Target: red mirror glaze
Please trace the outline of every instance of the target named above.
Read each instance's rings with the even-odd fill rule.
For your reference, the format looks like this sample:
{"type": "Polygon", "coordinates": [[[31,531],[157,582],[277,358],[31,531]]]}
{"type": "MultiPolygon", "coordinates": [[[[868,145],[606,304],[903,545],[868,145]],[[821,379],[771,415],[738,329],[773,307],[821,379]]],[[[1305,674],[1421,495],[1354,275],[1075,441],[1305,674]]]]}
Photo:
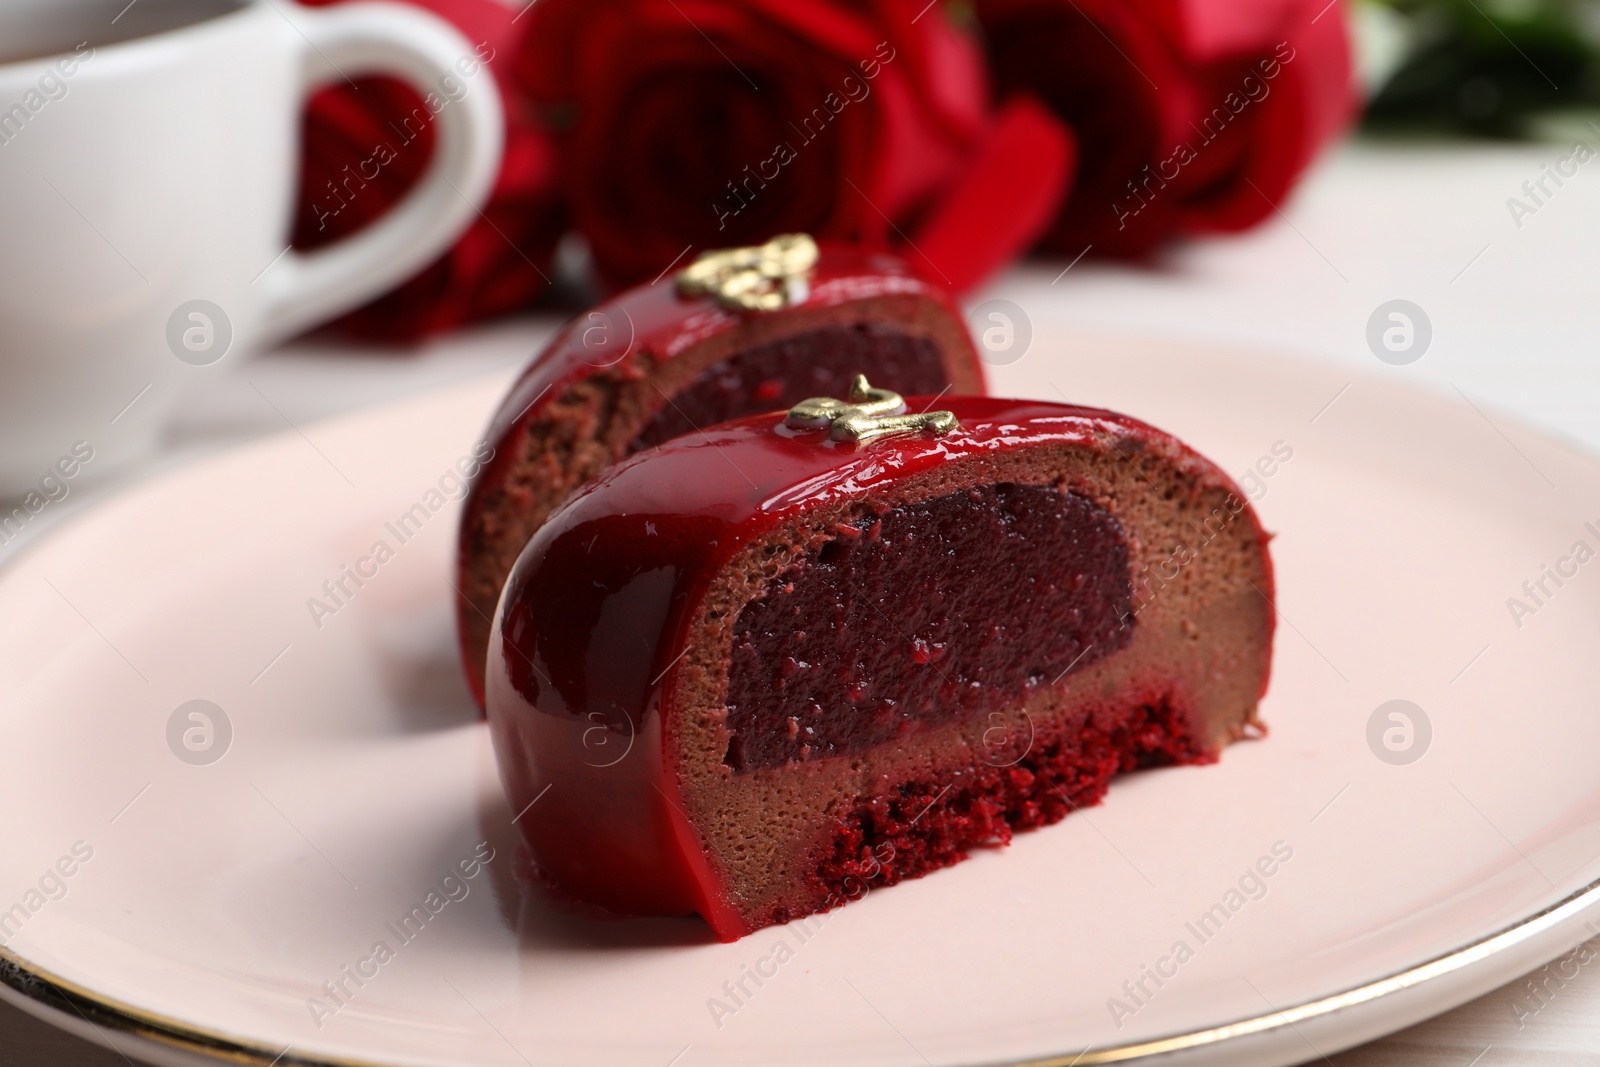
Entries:
{"type": "MultiPolygon", "coordinates": [[[[1106,450],[1131,442],[1191,472],[1203,483],[1243,497],[1224,473],[1171,437],[1131,418],[1107,411],[1049,403],[985,398],[944,398],[961,425],[947,434],[912,433],[857,443],[827,441],[825,433],[784,429],[779,414],[741,420],[646,451],[612,468],[558,509],[525,549],[506,587],[491,642],[487,688],[490,725],[511,808],[519,812],[538,798],[517,823],[545,871],[567,892],[627,913],[701,913],[725,940],[748,931],[720,894],[694,830],[680,808],[669,755],[675,739],[673,693],[690,623],[713,577],[740,547],[802,509],[865,494],[931,468],[1049,442],[1066,442],[1106,450]]],[[[1266,536],[1246,507],[1253,532],[1264,545],[1266,536]]],[[[914,412],[930,404],[924,397],[907,401],[914,412]]]]}

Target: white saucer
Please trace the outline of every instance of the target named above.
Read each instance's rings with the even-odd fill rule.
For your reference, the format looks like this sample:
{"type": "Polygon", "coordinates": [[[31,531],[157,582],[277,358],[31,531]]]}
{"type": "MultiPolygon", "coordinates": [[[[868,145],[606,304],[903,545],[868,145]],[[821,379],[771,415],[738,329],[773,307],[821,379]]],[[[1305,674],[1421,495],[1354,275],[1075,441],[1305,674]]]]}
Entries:
{"type": "Polygon", "coordinates": [[[519,887],[517,845],[486,738],[454,665],[449,574],[456,504],[431,510],[429,492],[473,446],[505,379],[306,428],[141,487],[65,526],[0,573],[0,734],[9,798],[0,815],[0,910],[6,999],[157,1063],[548,1064],[1090,1064],[1168,1051],[1168,1063],[1288,1064],[1316,1058],[1464,1002],[1589,938],[1600,915],[1600,714],[1600,560],[1532,601],[1523,588],[1582,541],[1600,551],[1600,464],[1482,411],[1483,401],[1410,391],[1402,367],[1356,380],[1332,370],[1223,352],[1044,335],[1025,360],[995,372],[995,392],[1113,405],[1176,432],[1240,477],[1263,456],[1259,508],[1275,540],[1282,613],[1266,740],[1233,746],[1218,766],[1142,773],[1116,782],[1105,805],[931,877],[880,891],[828,917],[814,934],[779,927],[721,946],[697,920],[591,920],[519,887]],[[394,555],[336,605],[323,588],[382,540],[394,555]],[[173,714],[195,699],[222,708],[233,734],[220,761],[190,764],[222,748],[220,726],[173,714]],[[1370,720],[1390,700],[1413,701],[1432,726],[1424,757],[1397,764],[1423,747],[1419,720],[1370,720]],[[494,859],[471,877],[444,884],[450,869],[492,850],[494,859]],[[425,515],[403,543],[393,526],[418,503],[425,515]],[[394,928],[417,905],[429,916],[403,939],[394,928]]]}

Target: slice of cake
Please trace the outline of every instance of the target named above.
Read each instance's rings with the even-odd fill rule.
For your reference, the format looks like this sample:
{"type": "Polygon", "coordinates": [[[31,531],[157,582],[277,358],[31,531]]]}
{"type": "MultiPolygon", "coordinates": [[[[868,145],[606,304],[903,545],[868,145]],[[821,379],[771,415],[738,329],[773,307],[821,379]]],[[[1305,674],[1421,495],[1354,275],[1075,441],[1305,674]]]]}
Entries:
{"type": "Polygon", "coordinates": [[[753,248],[728,250],[701,257],[676,275],[625,293],[577,317],[534,359],[504,400],[485,437],[494,451],[465,501],[459,537],[457,619],[463,662],[474,695],[481,701],[483,668],[490,624],[506,575],[527,541],[555,506],[602,469],[634,452],[745,414],[783,409],[808,396],[844,393],[857,370],[902,393],[982,394],[982,368],[958,311],[944,292],[894,256],[790,236],[753,248]]]}
{"type": "Polygon", "coordinates": [[[977,398],[900,399],[858,381],[848,400],[821,398],[677,439],[616,466],[554,512],[517,561],[502,599],[489,654],[488,714],[502,779],[538,868],[560,891],[623,913],[701,913],[722,940],[838,905],[865,890],[923,874],[1099,800],[1114,774],[1145,767],[1214,761],[1223,746],[1252,732],[1270,668],[1274,587],[1266,537],[1241,491],[1222,471],[1167,434],[1117,413],[1049,403],[977,398]]]}

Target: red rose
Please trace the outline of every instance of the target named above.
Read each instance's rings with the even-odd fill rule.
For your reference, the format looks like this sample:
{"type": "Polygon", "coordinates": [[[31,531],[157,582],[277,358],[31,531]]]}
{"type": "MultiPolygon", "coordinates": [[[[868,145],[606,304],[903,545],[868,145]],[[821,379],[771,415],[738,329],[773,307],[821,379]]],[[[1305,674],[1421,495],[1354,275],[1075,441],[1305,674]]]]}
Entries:
{"type": "Polygon", "coordinates": [[[968,288],[1026,248],[1051,217],[1072,165],[1071,136],[1041,108],[1024,102],[996,114],[989,109],[985,73],[975,44],[948,21],[942,6],[921,0],[541,0],[529,12],[518,69],[523,85],[559,136],[563,183],[573,223],[588,241],[600,273],[615,286],[649,280],[696,250],[753,243],[790,230],[900,248],[954,288],[968,288]],[[1002,196],[992,195],[1000,172],[1009,171],[1002,196]]]}
{"type": "Polygon", "coordinates": [[[1322,147],[1342,131],[1358,107],[1343,6],[1335,0],[1185,0],[1186,56],[1202,82],[1200,97],[1202,137],[1193,141],[1197,149],[1218,128],[1216,161],[1186,199],[1186,224],[1192,231],[1245,229],[1271,214],[1322,147]]]}
{"type": "MultiPolygon", "coordinates": [[[[411,340],[523,307],[549,289],[549,263],[563,223],[554,189],[554,162],[549,141],[511,101],[505,99],[507,119],[505,151],[499,175],[481,217],[468,228],[449,251],[402,285],[338,320],[334,327],[355,335],[380,340],[411,340]]],[[[419,178],[432,156],[434,136],[431,115],[422,98],[407,85],[387,77],[369,77],[323,89],[310,98],[303,124],[304,153],[293,243],[297,249],[312,249],[349,235],[385,213],[419,178]]],[[[412,0],[453,22],[475,47],[469,62],[490,65],[508,52],[518,28],[512,25],[514,11],[492,0],[412,0]]],[[[316,7],[339,0],[301,0],[316,7]]]]}
{"type": "Polygon", "coordinates": [[[1001,91],[1030,93],[1045,101],[1077,134],[1081,163],[1072,189],[1042,247],[1074,257],[1090,245],[1099,253],[1138,255],[1173,234],[1244,229],[1270,216],[1322,145],[1340,131],[1354,109],[1349,50],[1341,6],[1328,0],[977,0],[976,10],[1001,91]]]}

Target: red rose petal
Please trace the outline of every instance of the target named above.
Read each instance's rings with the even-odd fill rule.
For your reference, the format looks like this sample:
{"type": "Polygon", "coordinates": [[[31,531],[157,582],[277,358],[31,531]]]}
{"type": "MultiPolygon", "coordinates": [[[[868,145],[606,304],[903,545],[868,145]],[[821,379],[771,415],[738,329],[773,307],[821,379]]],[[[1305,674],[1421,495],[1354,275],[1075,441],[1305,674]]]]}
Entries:
{"type": "Polygon", "coordinates": [[[917,247],[956,292],[970,290],[1030,248],[1055,216],[1074,169],[1076,147],[1070,130],[1033,97],[1016,96],[1007,104],[963,178],[917,235],[917,247]]]}

